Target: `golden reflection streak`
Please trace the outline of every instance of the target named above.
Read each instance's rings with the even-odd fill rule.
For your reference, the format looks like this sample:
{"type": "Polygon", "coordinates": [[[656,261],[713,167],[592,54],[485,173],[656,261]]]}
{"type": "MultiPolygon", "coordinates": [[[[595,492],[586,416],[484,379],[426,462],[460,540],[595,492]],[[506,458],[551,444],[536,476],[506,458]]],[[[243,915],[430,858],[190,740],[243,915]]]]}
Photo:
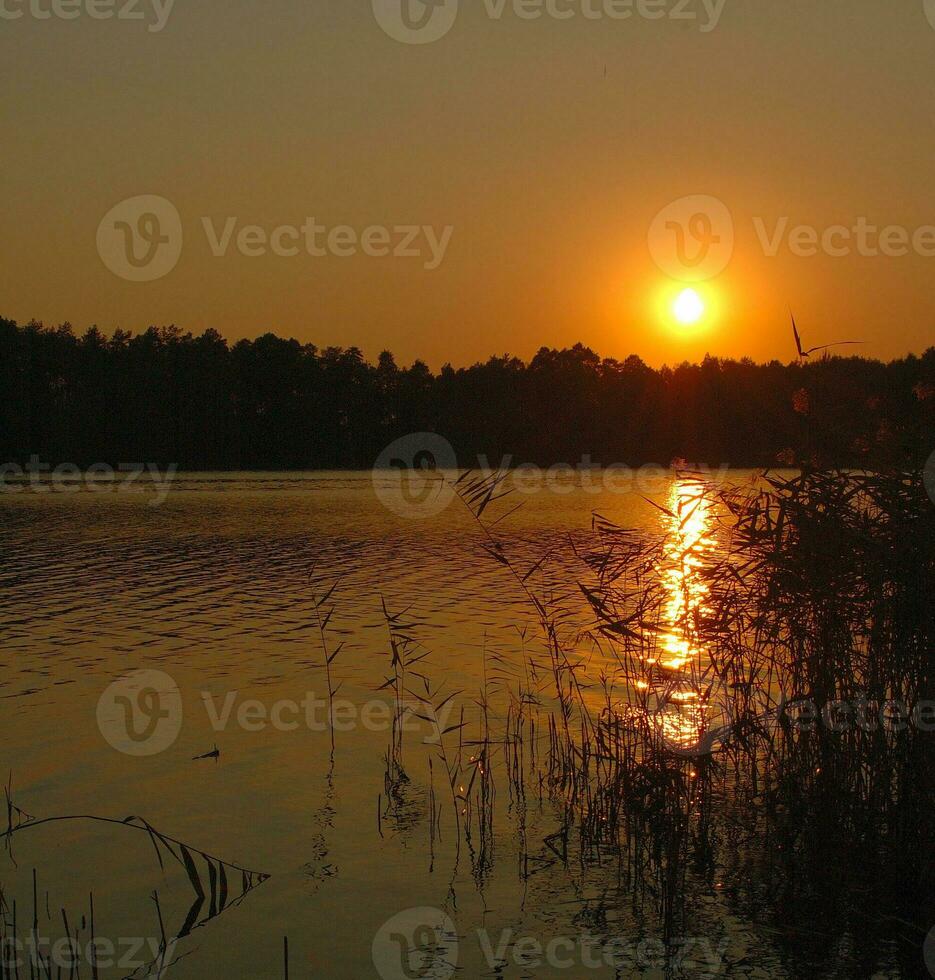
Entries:
{"type": "Polygon", "coordinates": [[[661,634],[662,658],[657,670],[660,699],[664,707],[658,715],[662,737],[679,748],[688,749],[701,743],[706,727],[706,708],[696,679],[702,672],[705,653],[696,636],[694,626],[696,614],[707,611],[708,588],[701,573],[706,557],[715,547],[711,504],[697,483],[675,478],[667,505],[671,515],[667,517],[669,535],[665,550],[666,563],[662,580],[667,594],[665,613],[668,629],[661,634]]]}
{"type": "Polygon", "coordinates": [[[714,548],[711,526],[710,502],[697,485],[675,479],[667,506],[673,516],[665,518],[669,525],[669,539],[665,549],[667,565],[663,581],[668,594],[666,618],[671,627],[662,637],[662,646],[667,658],[660,664],[664,669],[679,670],[697,658],[701,652],[694,638],[693,625],[695,613],[703,611],[708,590],[700,572],[706,554],[714,548]]]}

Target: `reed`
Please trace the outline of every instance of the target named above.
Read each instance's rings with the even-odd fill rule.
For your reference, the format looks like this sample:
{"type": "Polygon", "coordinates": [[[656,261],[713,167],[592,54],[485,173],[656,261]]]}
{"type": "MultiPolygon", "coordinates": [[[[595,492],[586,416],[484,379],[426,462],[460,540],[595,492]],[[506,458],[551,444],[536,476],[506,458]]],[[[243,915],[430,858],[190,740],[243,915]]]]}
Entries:
{"type": "MultiPolygon", "coordinates": [[[[167,933],[158,891],[152,893],[160,939],[157,955],[150,963],[135,970],[130,976],[162,977],[173,963],[178,943],[209,922],[242,902],[250,892],[269,879],[269,875],[223,860],[203,850],[160,832],[143,818],[132,816],[122,820],[94,815],[68,815],[25,820],[6,830],[7,844],[11,854],[13,841],[24,833],[66,822],[88,822],[145,833],[151,842],[160,869],[166,871],[166,858],[180,867],[191,890],[192,902],[183,921],[167,933]]],[[[9,951],[28,950],[29,979],[52,978],[54,966],[56,980],[63,976],[61,963],[54,964],[44,956],[37,940],[39,932],[38,872],[33,868],[33,912],[29,937],[33,941],[25,943],[20,935],[15,902],[9,908],[0,892],[0,980],[21,977],[18,957],[7,957],[9,951]]],[[[78,948],[96,949],[97,934],[93,892],[89,897],[89,909],[70,919],[65,908],[59,909],[63,933],[60,938],[78,948]],[[82,934],[86,929],[89,933],[83,942],[82,934]]],[[[68,976],[78,978],[81,974],[78,958],[71,958],[68,976]]],[[[90,952],[91,977],[100,975],[96,952],[90,952]]],[[[46,891],[46,927],[51,931],[53,920],[46,891]]],[[[13,802],[8,785],[8,812],[23,813],[13,802]]]]}
{"type": "MultiPolygon", "coordinates": [[[[522,662],[499,677],[508,699],[496,735],[485,659],[476,738],[457,726],[459,736],[472,750],[470,779],[461,779],[461,755],[441,755],[452,788],[457,840],[479,831],[481,843],[492,837],[492,788],[496,767],[504,764],[511,806],[520,811],[530,790],[552,806],[558,826],[542,843],[565,866],[605,862],[612,853],[634,903],[650,902],[670,944],[684,924],[690,877],[713,872],[727,838],[744,847],[771,897],[764,902],[793,970],[830,953],[818,943],[803,951],[800,934],[822,899],[841,912],[840,929],[863,936],[851,958],[864,970],[895,935],[901,967],[912,973],[935,901],[927,868],[934,866],[935,755],[930,731],[918,723],[833,726],[802,726],[795,707],[808,702],[822,718],[838,704],[903,704],[911,715],[935,697],[935,620],[931,584],[935,577],[935,514],[918,475],[897,472],[855,473],[806,469],[792,478],[768,473],[746,488],[709,486],[700,474],[681,473],[678,506],[664,511],[669,534],[642,536],[595,515],[591,542],[575,548],[582,572],[556,602],[535,585],[549,557],[524,567],[497,533],[496,503],[509,495],[503,474],[462,476],[454,485],[481,530],[484,554],[507,574],[534,614],[539,637],[522,636],[522,662]],[[705,600],[673,607],[664,577],[673,571],[696,582],[705,600]],[[711,514],[718,546],[680,540],[701,507],[711,514]],[[565,600],[575,585],[592,619],[584,634],[569,629],[565,600]],[[536,665],[526,640],[548,654],[552,691],[546,700],[535,688],[536,665]],[[665,652],[674,635],[688,652],[678,669],[667,666],[665,652]],[[583,642],[598,653],[597,678],[579,654],[583,642]],[[791,895],[802,903],[790,917],[791,895]]],[[[437,693],[425,682],[424,704],[432,706],[437,693]]],[[[528,870],[525,838],[519,866],[528,870]]]]}
{"type": "MultiPolygon", "coordinates": [[[[333,677],[332,668],[344,646],[343,640],[332,648],[329,644],[327,631],[336,607],[329,604],[337,589],[339,582],[334,582],[321,593],[313,592],[314,613],[322,654],[322,665],[325,675],[329,706],[329,730],[332,762],[334,757],[335,748],[334,699],[340,689],[340,682],[336,685],[333,677]]],[[[315,588],[323,584],[315,577],[314,568],[308,574],[309,583],[315,588]]]]}

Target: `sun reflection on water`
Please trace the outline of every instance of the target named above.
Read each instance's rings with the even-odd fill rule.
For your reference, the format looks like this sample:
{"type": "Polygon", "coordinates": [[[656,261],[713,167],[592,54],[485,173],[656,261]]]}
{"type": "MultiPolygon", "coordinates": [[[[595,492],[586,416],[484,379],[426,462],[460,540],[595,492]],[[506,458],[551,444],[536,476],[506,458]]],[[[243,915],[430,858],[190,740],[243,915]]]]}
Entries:
{"type": "Polygon", "coordinates": [[[711,504],[696,484],[675,480],[667,506],[672,516],[667,516],[669,536],[665,551],[666,565],[664,582],[668,598],[666,606],[666,618],[669,628],[662,636],[662,649],[666,655],[660,666],[664,669],[677,671],[696,660],[702,652],[695,636],[694,623],[696,614],[704,611],[708,590],[701,573],[705,558],[714,548],[712,529],[711,504]]]}
{"type": "Polygon", "coordinates": [[[706,682],[708,662],[707,653],[697,634],[697,618],[708,611],[708,587],[703,575],[703,568],[716,546],[711,503],[700,485],[693,481],[677,479],[673,484],[668,503],[666,520],[668,535],[664,553],[663,584],[666,595],[664,611],[666,627],[660,636],[660,659],[654,674],[654,693],[661,708],[656,714],[662,738],[672,747],[688,751],[701,748],[711,727],[709,697],[712,684],[706,682]]]}

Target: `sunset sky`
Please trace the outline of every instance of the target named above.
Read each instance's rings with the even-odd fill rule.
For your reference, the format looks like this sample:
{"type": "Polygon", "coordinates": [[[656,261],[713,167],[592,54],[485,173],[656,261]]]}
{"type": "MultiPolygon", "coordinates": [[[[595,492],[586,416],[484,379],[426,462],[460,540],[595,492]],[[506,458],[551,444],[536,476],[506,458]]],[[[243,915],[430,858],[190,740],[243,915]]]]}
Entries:
{"type": "Polygon", "coordinates": [[[29,0],[2,0],[6,10],[27,10],[19,20],[1,19],[4,208],[0,212],[0,316],[135,330],[170,322],[197,333],[212,326],[232,340],[271,331],[320,345],[360,346],[370,358],[389,347],[401,362],[462,365],[505,351],[528,359],[540,347],[586,343],[605,356],[640,355],[653,366],[712,355],[792,360],[789,307],[794,309],[807,345],[865,339],[861,353],[887,360],[935,343],[935,246],[903,256],[795,256],[784,241],[775,257],[766,256],[755,222],[772,236],[781,219],[818,230],[859,221],[915,231],[935,224],[935,33],[922,0],[727,1],[713,30],[700,0],[687,4],[698,20],[585,18],[581,0],[566,0],[575,18],[523,20],[508,2],[500,20],[489,17],[482,0],[463,0],[455,25],[438,42],[403,44],[380,29],[369,0],[258,3],[253,0],[177,0],[161,32],[133,20],[39,19],[28,13],[29,0]],[[300,226],[310,216],[327,228],[415,225],[454,229],[439,268],[427,269],[423,258],[278,256],[213,255],[203,220],[217,225],[300,226]],[[732,215],[736,248],[724,272],[698,286],[708,310],[696,327],[677,326],[669,307],[675,283],[649,254],[648,232],[658,212],[689,194],[716,197],[732,215]],[[96,247],[97,228],[110,208],[138,195],[164,196],[181,214],[185,246],[174,270],[154,282],[127,282],[106,268],[96,247]]]}

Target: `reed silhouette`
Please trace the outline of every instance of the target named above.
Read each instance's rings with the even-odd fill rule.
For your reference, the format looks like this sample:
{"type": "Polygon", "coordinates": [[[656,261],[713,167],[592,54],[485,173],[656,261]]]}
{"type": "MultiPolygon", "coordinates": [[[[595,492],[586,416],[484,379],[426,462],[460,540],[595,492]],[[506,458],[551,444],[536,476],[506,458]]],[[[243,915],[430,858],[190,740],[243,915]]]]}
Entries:
{"type": "MultiPolygon", "coordinates": [[[[531,675],[544,679],[536,656],[496,675],[508,704],[493,729],[487,672],[468,725],[462,708],[458,754],[440,752],[454,798],[455,866],[465,840],[479,888],[489,868],[499,778],[507,781],[510,805],[520,814],[519,867],[528,876],[531,856],[521,804],[532,793],[551,807],[558,827],[541,841],[548,855],[565,867],[618,865],[622,892],[648,922],[657,916],[667,949],[676,950],[691,903],[723,874],[732,851],[744,854],[745,871],[730,885],[729,905],[737,916],[767,917],[790,975],[871,973],[889,967],[916,976],[935,898],[928,869],[935,858],[935,762],[930,719],[935,689],[935,605],[929,584],[935,571],[935,511],[916,472],[850,473],[805,469],[793,477],[768,474],[742,489],[713,486],[698,473],[682,472],[678,504],[667,512],[670,530],[654,539],[595,516],[592,546],[578,550],[582,574],[564,590],[544,592],[544,560],[520,568],[503,535],[496,502],[509,496],[502,475],[463,474],[453,485],[480,525],[479,551],[503,571],[534,612],[540,633],[523,641],[543,646],[551,667],[549,684],[529,685],[531,675]],[[672,605],[666,574],[674,565],[679,575],[688,567],[705,599],[672,605]],[[715,549],[679,535],[704,506],[719,538],[715,549]],[[572,626],[568,606],[575,591],[585,596],[592,620],[584,634],[572,626]],[[586,643],[601,654],[599,673],[581,650],[586,643]],[[813,705],[815,724],[804,725],[797,706],[813,705]],[[674,636],[682,655],[677,666],[669,663],[674,636]],[[841,709],[852,722],[843,726],[828,721],[841,709]],[[857,723],[866,704],[882,710],[857,723]]],[[[428,807],[432,838],[440,834],[433,790],[428,807]]],[[[424,703],[434,703],[433,681],[426,679],[424,703]]]]}

